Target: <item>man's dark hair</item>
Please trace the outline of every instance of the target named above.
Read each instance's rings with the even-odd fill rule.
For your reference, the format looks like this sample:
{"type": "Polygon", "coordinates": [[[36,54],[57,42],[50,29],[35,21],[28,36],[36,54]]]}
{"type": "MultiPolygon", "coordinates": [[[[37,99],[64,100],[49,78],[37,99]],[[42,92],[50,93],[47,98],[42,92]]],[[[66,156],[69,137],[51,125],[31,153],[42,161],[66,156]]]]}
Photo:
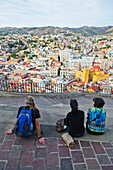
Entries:
{"type": "Polygon", "coordinates": [[[103,107],[105,103],[103,99],[101,98],[95,98],[93,99],[94,103],[94,107],[101,108],[103,107]]]}
{"type": "Polygon", "coordinates": [[[71,99],[70,101],[70,105],[72,109],[72,111],[77,111],[78,109],[78,103],[76,99],[71,99]]]}

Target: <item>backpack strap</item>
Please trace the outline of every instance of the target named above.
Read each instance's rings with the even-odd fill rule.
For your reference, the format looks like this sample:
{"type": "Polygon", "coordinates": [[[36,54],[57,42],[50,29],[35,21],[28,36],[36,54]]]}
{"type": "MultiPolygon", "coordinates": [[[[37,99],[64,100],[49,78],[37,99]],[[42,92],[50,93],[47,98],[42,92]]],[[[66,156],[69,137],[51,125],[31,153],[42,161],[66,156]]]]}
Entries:
{"type": "Polygon", "coordinates": [[[90,122],[94,121],[101,115],[102,111],[102,108],[101,111],[99,115],[97,117],[90,121],[90,122]]]}
{"type": "Polygon", "coordinates": [[[22,110],[25,110],[25,106],[24,107],[23,105],[22,110]]]}

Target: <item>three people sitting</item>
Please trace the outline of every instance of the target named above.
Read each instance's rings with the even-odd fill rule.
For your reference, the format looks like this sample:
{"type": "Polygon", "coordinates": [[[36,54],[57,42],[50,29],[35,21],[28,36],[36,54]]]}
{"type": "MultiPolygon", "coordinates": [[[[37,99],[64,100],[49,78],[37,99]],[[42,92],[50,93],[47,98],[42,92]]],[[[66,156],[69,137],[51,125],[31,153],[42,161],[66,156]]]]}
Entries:
{"type": "MultiPolygon", "coordinates": [[[[86,128],[87,132],[92,134],[96,134],[96,135],[105,133],[106,129],[106,122],[105,124],[106,118],[106,111],[103,107],[105,103],[103,99],[101,98],[94,98],[93,101],[93,107],[90,107],[88,111],[87,118],[86,128]]],[[[78,103],[76,99],[71,99],[70,102],[71,111],[69,112],[64,120],[64,122],[67,127],[67,132],[73,137],[79,137],[84,135],[85,130],[84,123],[85,115],[83,110],[79,110],[78,107],[78,103]]],[[[38,108],[36,107],[34,99],[32,96],[28,96],[26,99],[26,105],[19,108],[18,111],[17,118],[14,123],[13,126],[12,130],[9,130],[4,133],[11,135],[10,134],[14,133],[14,129],[15,125],[20,113],[23,108],[30,110],[31,110],[32,117],[33,129],[34,130],[36,129],[39,142],[43,144],[47,143],[46,142],[46,139],[41,137],[41,131],[39,121],[40,116],[40,112],[38,108]]]]}

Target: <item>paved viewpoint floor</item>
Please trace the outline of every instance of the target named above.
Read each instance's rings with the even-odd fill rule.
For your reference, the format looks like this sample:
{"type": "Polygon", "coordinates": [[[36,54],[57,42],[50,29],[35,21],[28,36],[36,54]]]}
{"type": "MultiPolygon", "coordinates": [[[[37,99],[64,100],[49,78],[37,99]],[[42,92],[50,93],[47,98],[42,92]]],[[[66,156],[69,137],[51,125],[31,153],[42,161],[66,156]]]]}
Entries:
{"type": "Polygon", "coordinates": [[[26,96],[24,95],[19,96],[1,95],[0,100],[0,169],[5,170],[47,170],[81,170],[88,169],[86,170],[94,169],[113,170],[113,131],[112,133],[113,125],[113,106],[112,108],[113,100],[111,97],[103,97],[106,103],[104,108],[106,109],[107,113],[107,130],[105,134],[101,136],[91,135],[86,132],[84,136],[79,138],[75,138],[75,146],[69,149],[61,139],[61,134],[57,133],[55,129],[55,124],[58,119],[65,117],[70,109],[69,102],[71,98],[76,98],[79,104],[79,108],[85,110],[85,118],[87,115],[87,111],[90,106],[92,106],[92,100],[94,96],[89,96],[73,95],[71,96],[69,95],[65,96],[61,96],[55,95],[54,96],[48,95],[36,95],[34,96],[36,103],[39,108],[41,113],[41,117],[40,121],[41,127],[43,130],[43,136],[47,138],[47,142],[45,146],[39,144],[37,140],[36,134],[28,139],[18,138],[13,135],[10,136],[4,135],[4,132],[10,128],[12,128],[12,125],[16,117],[16,114],[19,106],[24,105],[26,96]]]}

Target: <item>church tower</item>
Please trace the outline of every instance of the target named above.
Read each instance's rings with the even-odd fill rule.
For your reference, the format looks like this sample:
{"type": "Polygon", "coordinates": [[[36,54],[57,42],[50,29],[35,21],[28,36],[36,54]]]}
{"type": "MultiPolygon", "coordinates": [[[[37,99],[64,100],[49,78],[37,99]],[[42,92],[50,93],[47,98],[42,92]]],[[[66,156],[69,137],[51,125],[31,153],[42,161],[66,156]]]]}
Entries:
{"type": "Polygon", "coordinates": [[[86,66],[83,70],[82,79],[83,82],[88,82],[89,80],[89,70],[86,66]]]}

